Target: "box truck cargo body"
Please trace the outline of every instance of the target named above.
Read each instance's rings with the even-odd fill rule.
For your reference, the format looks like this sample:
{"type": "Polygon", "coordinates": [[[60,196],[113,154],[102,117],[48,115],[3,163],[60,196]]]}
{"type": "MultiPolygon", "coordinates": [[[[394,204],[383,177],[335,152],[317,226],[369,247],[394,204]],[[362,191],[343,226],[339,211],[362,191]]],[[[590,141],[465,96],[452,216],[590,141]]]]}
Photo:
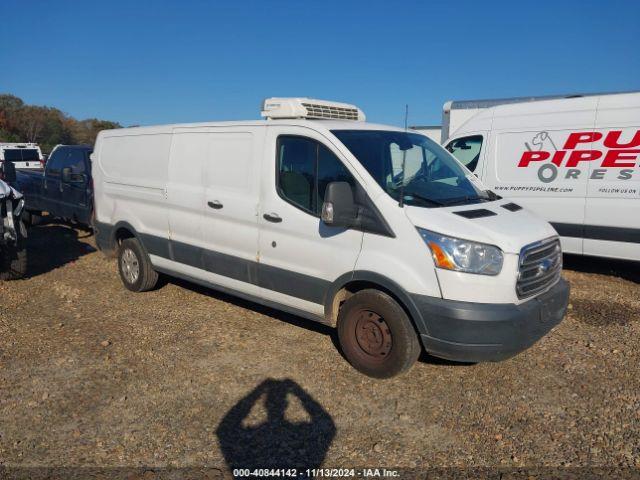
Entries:
{"type": "Polygon", "coordinates": [[[489,188],[532,210],[550,222],[562,237],[564,252],[640,261],[640,93],[627,93],[533,102],[498,106],[481,111],[453,133],[445,147],[481,179],[489,188]]]}
{"type": "Polygon", "coordinates": [[[447,151],[423,135],[389,126],[366,123],[361,110],[351,105],[307,99],[266,99],[261,121],[207,123],[121,129],[99,132],[93,156],[97,242],[102,251],[117,253],[119,273],[126,288],[136,292],[154,288],[159,271],[335,326],[346,358],[359,370],[374,377],[389,377],[408,369],[423,349],[441,357],[466,361],[503,360],[529,347],[562,319],[568,300],[568,285],[561,277],[561,251],[557,235],[548,223],[523,209],[513,211],[507,202],[488,190],[447,151]]]}

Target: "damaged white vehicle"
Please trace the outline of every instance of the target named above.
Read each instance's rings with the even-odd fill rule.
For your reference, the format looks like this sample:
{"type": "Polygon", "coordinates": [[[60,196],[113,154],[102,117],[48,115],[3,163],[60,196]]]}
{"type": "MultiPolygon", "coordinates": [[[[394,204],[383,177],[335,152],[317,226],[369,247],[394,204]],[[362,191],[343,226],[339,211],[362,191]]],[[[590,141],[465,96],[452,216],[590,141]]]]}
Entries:
{"type": "Polygon", "coordinates": [[[22,278],[25,274],[27,265],[26,244],[27,231],[24,224],[21,219],[24,206],[24,202],[23,195],[0,179],[0,280],[6,280],[22,278]]]}

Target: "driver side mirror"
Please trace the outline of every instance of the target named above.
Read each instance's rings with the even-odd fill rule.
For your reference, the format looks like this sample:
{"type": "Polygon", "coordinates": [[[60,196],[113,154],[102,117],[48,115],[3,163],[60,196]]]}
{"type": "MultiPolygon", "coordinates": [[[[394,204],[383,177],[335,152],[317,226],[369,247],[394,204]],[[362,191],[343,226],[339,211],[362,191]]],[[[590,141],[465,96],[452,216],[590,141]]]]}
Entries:
{"type": "Polygon", "coordinates": [[[14,163],[10,161],[3,161],[2,166],[2,174],[4,181],[8,183],[12,183],[16,181],[16,171],[14,163]]]}
{"type": "Polygon", "coordinates": [[[356,218],[356,208],[354,198],[353,190],[350,184],[346,182],[332,182],[327,185],[325,193],[321,216],[322,221],[327,225],[345,227],[353,226],[356,218]]]}

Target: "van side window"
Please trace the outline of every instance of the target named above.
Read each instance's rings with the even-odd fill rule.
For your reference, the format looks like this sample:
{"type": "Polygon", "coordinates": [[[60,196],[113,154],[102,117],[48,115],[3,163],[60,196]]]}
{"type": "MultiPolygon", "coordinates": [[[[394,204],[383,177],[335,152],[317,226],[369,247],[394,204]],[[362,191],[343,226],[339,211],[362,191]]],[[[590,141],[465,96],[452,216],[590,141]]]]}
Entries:
{"type": "Polygon", "coordinates": [[[356,181],[339,159],[323,145],[314,140],[302,137],[292,136],[279,136],[277,149],[278,185],[279,193],[285,200],[315,216],[319,216],[326,188],[328,184],[334,181],[345,181],[354,186],[356,181]]]}
{"type": "Polygon", "coordinates": [[[454,155],[458,161],[467,167],[470,171],[474,172],[478,164],[483,141],[483,137],[480,135],[473,135],[475,136],[464,137],[454,140],[447,145],[446,149],[454,155]]]}
{"type": "Polygon", "coordinates": [[[278,186],[282,196],[291,203],[315,215],[316,210],[315,203],[315,178],[317,154],[317,143],[309,139],[298,137],[280,137],[278,144],[278,186]]]}
{"type": "Polygon", "coordinates": [[[327,186],[332,182],[348,182],[354,190],[355,186],[355,179],[338,158],[329,150],[324,146],[320,144],[318,155],[317,183],[318,187],[317,189],[318,195],[316,203],[317,209],[317,214],[321,211],[327,186]]]}

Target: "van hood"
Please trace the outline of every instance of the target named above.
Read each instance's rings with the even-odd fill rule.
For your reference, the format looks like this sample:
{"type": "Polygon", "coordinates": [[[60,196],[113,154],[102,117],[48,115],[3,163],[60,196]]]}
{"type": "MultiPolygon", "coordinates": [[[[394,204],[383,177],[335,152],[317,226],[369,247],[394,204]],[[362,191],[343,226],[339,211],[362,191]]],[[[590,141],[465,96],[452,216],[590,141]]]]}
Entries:
{"type": "Polygon", "coordinates": [[[469,205],[434,208],[427,208],[412,206],[405,206],[406,215],[415,226],[445,235],[489,244],[497,246],[507,253],[519,254],[522,247],[540,240],[559,235],[549,223],[523,208],[513,211],[502,207],[505,205],[516,205],[503,199],[496,201],[469,205]]]}

